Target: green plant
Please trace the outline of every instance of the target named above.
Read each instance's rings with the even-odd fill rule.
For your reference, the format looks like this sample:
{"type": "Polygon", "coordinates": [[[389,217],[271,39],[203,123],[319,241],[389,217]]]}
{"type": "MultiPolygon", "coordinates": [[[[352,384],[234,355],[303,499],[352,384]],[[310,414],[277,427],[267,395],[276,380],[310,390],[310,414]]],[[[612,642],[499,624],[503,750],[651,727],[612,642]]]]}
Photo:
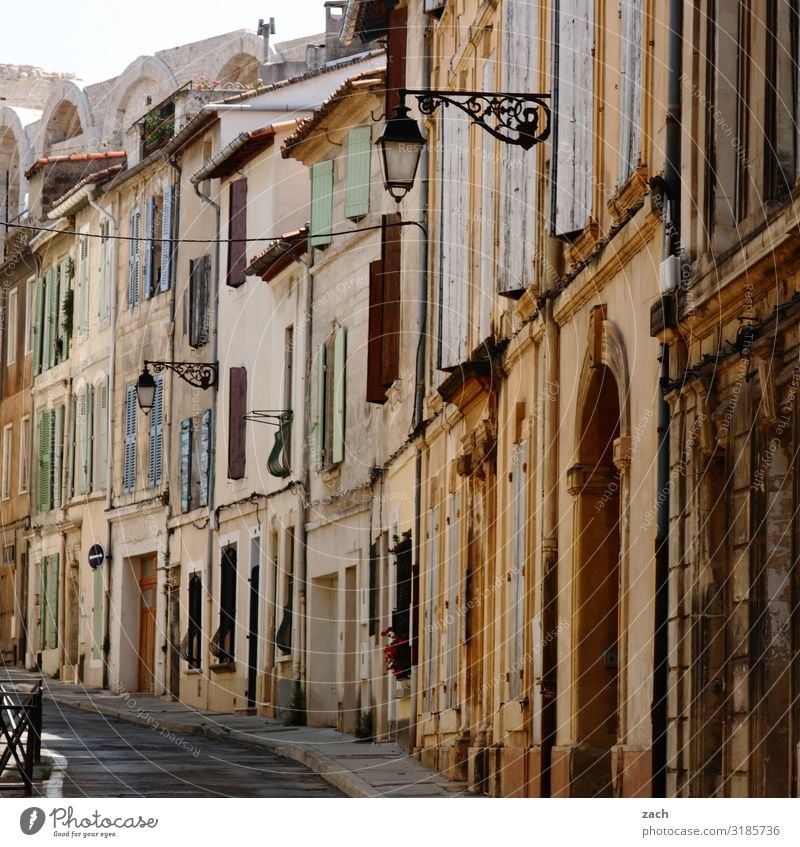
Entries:
{"type": "Polygon", "coordinates": [[[284,724],[288,726],[305,726],[307,721],[306,708],[306,701],[305,694],[299,682],[296,682],[294,687],[292,696],[288,708],[284,710],[284,724]]]}
{"type": "Polygon", "coordinates": [[[373,729],[373,714],[371,709],[360,711],[356,719],[355,734],[356,739],[360,741],[370,741],[374,740],[373,729]]]}
{"type": "Polygon", "coordinates": [[[72,338],[73,330],[74,298],[74,290],[70,288],[65,291],[62,307],[63,313],[63,326],[65,335],[72,338]]]}

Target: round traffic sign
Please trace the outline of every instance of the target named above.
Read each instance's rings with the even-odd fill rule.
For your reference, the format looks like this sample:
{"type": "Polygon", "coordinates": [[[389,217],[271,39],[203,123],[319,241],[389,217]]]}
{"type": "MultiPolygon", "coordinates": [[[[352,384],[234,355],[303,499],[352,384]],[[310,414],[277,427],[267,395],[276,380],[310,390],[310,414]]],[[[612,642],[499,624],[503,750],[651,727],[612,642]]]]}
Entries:
{"type": "Polygon", "coordinates": [[[90,547],[88,554],[88,562],[92,569],[97,569],[101,567],[105,559],[105,551],[101,544],[95,544],[90,547]]]}

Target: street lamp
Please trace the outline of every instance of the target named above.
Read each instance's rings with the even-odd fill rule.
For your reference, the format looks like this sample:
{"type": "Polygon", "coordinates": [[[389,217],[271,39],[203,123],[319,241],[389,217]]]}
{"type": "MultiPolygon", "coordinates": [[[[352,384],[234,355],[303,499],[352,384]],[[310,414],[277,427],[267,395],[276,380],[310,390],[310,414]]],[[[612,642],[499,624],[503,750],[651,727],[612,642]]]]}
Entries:
{"type": "Polygon", "coordinates": [[[184,381],[193,386],[205,390],[215,384],[217,379],[217,363],[175,362],[145,360],[143,370],[137,379],[137,397],[140,408],[145,414],[149,414],[154,404],[156,386],[154,377],[150,372],[151,367],[154,372],[158,373],[164,370],[172,370],[184,381]]]}
{"type": "Polygon", "coordinates": [[[385,187],[398,203],[413,186],[421,151],[426,141],[416,121],[410,117],[405,102],[406,95],[416,97],[422,115],[432,115],[439,106],[452,106],[464,112],[473,122],[502,142],[528,150],[549,137],[550,129],[549,94],[500,93],[398,89],[399,101],[393,114],[387,118],[383,132],[376,142],[379,147],[385,187]]]}

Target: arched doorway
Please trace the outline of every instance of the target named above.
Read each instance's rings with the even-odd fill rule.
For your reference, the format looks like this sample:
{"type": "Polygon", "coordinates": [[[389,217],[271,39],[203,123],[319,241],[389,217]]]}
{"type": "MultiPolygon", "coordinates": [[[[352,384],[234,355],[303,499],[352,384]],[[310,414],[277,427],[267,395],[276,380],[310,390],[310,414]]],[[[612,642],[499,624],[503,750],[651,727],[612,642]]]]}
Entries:
{"type": "Polygon", "coordinates": [[[618,739],[618,704],[620,545],[620,475],[615,463],[615,446],[620,436],[620,411],[618,383],[607,365],[597,364],[590,371],[578,415],[577,465],[570,470],[570,490],[576,499],[576,536],[573,587],[573,651],[572,655],[573,691],[572,719],[575,747],[571,771],[570,796],[612,796],[611,752],[618,739]]]}

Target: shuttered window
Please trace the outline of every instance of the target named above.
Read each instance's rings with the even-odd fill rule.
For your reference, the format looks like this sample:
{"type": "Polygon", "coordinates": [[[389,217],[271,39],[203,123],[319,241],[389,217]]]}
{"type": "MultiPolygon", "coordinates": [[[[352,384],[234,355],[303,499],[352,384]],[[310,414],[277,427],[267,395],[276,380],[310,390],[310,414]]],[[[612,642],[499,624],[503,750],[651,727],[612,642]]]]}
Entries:
{"type": "Polygon", "coordinates": [[[209,502],[210,469],[211,467],[213,446],[212,435],[211,409],[202,412],[200,428],[199,451],[199,506],[207,506],[209,502]]]}
{"type": "Polygon", "coordinates": [[[323,247],[331,243],[333,195],[333,161],[325,161],[313,165],[311,169],[311,202],[310,247],[323,247]]]}
{"type": "Polygon", "coordinates": [[[245,270],[247,266],[247,244],[245,240],[247,236],[246,218],[247,206],[247,181],[245,177],[231,183],[229,189],[229,232],[227,278],[227,285],[237,287],[245,283],[245,270]]]}
{"type": "Polygon", "coordinates": [[[555,150],[554,174],[551,183],[553,194],[552,208],[554,212],[553,231],[555,235],[569,235],[586,228],[592,213],[594,105],[594,5],[578,0],[560,0],[555,28],[556,42],[553,46],[557,86],[554,107],[555,124],[553,146],[555,150]]]}
{"type": "Polygon", "coordinates": [[[46,645],[47,592],[47,579],[48,557],[43,557],[39,563],[39,609],[38,632],[38,646],[40,651],[45,649],[46,645]]]}
{"type": "Polygon", "coordinates": [[[459,650],[459,610],[457,605],[460,583],[460,533],[461,527],[459,494],[455,491],[450,497],[446,609],[446,626],[447,640],[445,662],[445,700],[447,708],[456,708],[457,704],[458,654],[459,650]]]}
{"type": "Polygon", "coordinates": [[[332,462],[335,464],[344,461],[345,433],[345,422],[347,387],[346,382],[346,327],[339,327],[336,332],[334,342],[333,402],[332,407],[332,462]]]}
{"type": "Polygon", "coordinates": [[[109,222],[103,220],[100,224],[100,248],[99,252],[100,260],[99,270],[98,309],[98,317],[100,321],[107,320],[109,316],[111,275],[112,243],[109,236],[110,235],[109,222]]]}
{"type": "Polygon", "coordinates": [[[314,426],[315,452],[315,464],[317,471],[324,468],[326,452],[326,411],[327,377],[327,347],[324,342],[317,347],[317,367],[316,418],[314,426]]]}
{"type": "Polygon", "coordinates": [[[193,573],[189,579],[188,616],[188,630],[187,659],[189,668],[197,669],[201,667],[202,604],[202,582],[199,574],[193,573]]]}
{"type": "Polygon", "coordinates": [[[94,463],[94,489],[104,490],[108,483],[108,412],[109,408],[108,385],[108,376],[97,386],[96,417],[95,429],[96,433],[94,449],[95,458],[94,463]]]}
{"type": "Polygon", "coordinates": [[[205,256],[190,261],[190,281],[189,338],[190,346],[197,348],[205,345],[208,341],[208,323],[210,272],[210,256],[205,256]]]}
{"type": "Polygon", "coordinates": [[[190,510],[192,497],[192,444],[193,422],[191,418],[182,420],[180,430],[180,465],[181,497],[181,509],[185,512],[190,510]]]}
{"type": "Polygon", "coordinates": [[[38,486],[38,506],[40,512],[48,512],[52,507],[52,460],[54,425],[54,411],[46,410],[39,415],[39,434],[38,457],[39,461],[38,486]]]}
{"type": "Polygon", "coordinates": [[[62,504],[63,460],[64,430],[64,404],[59,404],[52,410],[53,418],[53,455],[51,472],[52,482],[52,502],[54,508],[60,508],[62,504]]]}
{"type": "Polygon", "coordinates": [[[59,571],[60,557],[57,553],[48,557],[47,574],[47,611],[46,616],[47,646],[50,650],[58,647],[58,617],[59,595],[59,571]]]}
{"type": "Polygon", "coordinates": [[[127,301],[129,307],[135,306],[139,301],[139,245],[140,223],[140,213],[138,209],[134,209],[130,217],[129,224],[130,229],[129,256],[128,293],[127,301]]]}
{"type": "MultiPolygon", "coordinates": [[[[535,157],[518,145],[498,144],[482,134],[483,151],[496,150],[500,158],[499,181],[499,217],[497,279],[498,293],[512,295],[525,289],[532,281],[535,248],[536,196],[535,157]]],[[[500,80],[494,62],[487,60],[483,72],[484,91],[541,91],[538,86],[539,0],[503,0],[500,80]]],[[[486,203],[491,203],[494,210],[492,194],[487,190],[482,203],[482,232],[487,246],[491,236],[488,227],[486,203]]],[[[483,160],[484,174],[495,158],[484,153],[483,160]]],[[[482,247],[484,257],[487,248],[482,247]]]]}
{"type": "Polygon", "coordinates": [[[58,295],[55,305],[56,313],[54,317],[54,324],[56,328],[56,334],[54,346],[54,365],[68,360],[72,328],[74,301],[70,283],[74,273],[74,264],[72,259],[68,258],[61,263],[59,278],[58,295]]]}
{"type": "Polygon", "coordinates": [[[154,402],[149,418],[150,431],[149,436],[149,486],[155,486],[160,485],[162,477],[163,451],[163,418],[164,396],[164,383],[163,376],[155,377],[155,385],[154,402]]]}
{"type": "Polygon", "coordinates": [[[136,466],[136,410],[137,406],[136,387],[133,383],[132,385],[127,386],[124,413],[123,477],[123,490],[131,493],[135,488],[136,466]]]}
{"type": "Polygon", "coordinates": [[[166,186],[163,191],[161,217],[161,242],[159,288],[161,292],[169,290],[171,286],[175,252],[176,245],[171,241],[175,230],[173,223],[174,194],[176,190],[171,186],[166,186]]]}
{"type": "Polygon", "coordinates": [[[230,368],[229,384],[230,388],[229,407],[228,479],[242,479],[245,475],[246,453],[246,423],[245,419],[247,398],[247,370],[243,367],[230,368]]]}
{"type": "Polygon", "coordinates": [[[35,285],[35,289],[33,301],[33,313],[31,317],[32,322],[33,354],[32,367],[34,376],[40,374],[42,370],[43,354],[44,307],[45,303],[45,279],[42,277],[37,277],[35,285]]]}
{"type": "Polygon", "coordinates": [[[155,235],[156,201],[156,197],[149,197],[146,203],[145,212],[144,262],[144,270],[143,299],[148,299],[152,297],[153,293],[155,267],[154,269],[155,247],[154,239],[155,235]]]}
{"type": "Polygon", "coordinates": [[[87,385],[82,393],[78,396],[77,409],[76,434],[77,493],[86,494],[91,491],[93,456],[94,390],[93,385],[87,385]]]}
{"type": "Polygon", "coordinates": [[[90,278],[89,269],[89,237],[85,235],[79,239],[79,279],[78,286],[79,306],[78,329],[79,335],[84,336],[88,333],[89,329],[90,301],[90,295],[89,282],[90,278]]]}
{"type": "Polygon", "coordinates": [[[69,427],[67,441],[66,476],[66,481],[65,488],[67,500],[71,499],[76,493],[76,466],[79,440],[77,419],[79,406],[78,401],[78,396],[73,394],[70,404],[69,427]]]}
{"type": "MultiPolygon", "coordinates": [[[[498,292],[504,293],[503,277],[496,263],[496,207],[498,191],[495,182],[495,166],[498,148],[517,146],[500,144],[488,133],[479,133],[482,146],[480,198],[480,257],[477,311],[478,341],[485,341],[491,335],[491,316],[496,280],[498,292]]],[[[527,201],[523,210],[525,216],[520,223],[526,237],[516,245],[516,251],[523,255],[522,261],[532,263],[535,209],[527,207],[527,201]]],[[[497,90],[495,52],[485,60],[483,72],[483,91],[497,90]]],[[[526,171],[517,171],[519,187],[535,185],[533,169],[526,171]],[[529,178],[518,178],[522,173],[527,173],[529,178]]],[[[507,172],[501,168],[501,179],[507,179],[507,172]]]]}
{"type": "Polygon", "coordinates": [[[423,611],[425,632],[424,643],[424,673],[423,710],[429,712],[438,711],[437,685],[438,681],[437,666],[438,659],[437,618],[439,575],[439,509],[438,505],[429,511],[426,544],[427,555],[426,560],[426,595],[423,611]]]}
{"type": "Polygon", "coordinates": [[[620,94],[620,166],[619,183],[623,184],[638,166],[641,150],[642,59],[642,0],[621,0],[621,18],[622,32],[620,65],[621,71],[620,94]]]}
{"type": "Polygon", "coordinates": [[[101,656],[102,646],[102,632],[103,586],[103,572],[102,568],[98,568],[93,571],[92,578],[93,590],[92,625],[92,659],[99,660],[101,656]]]}
{"type": "Polygon", "coordinates": [[[356,219],[366,216],[369,211],[370,189],[371,154],[372,150],[371,127],[367,126],[357,128],[350,131],[347,138],[346,171],[346,216],[351,219],[356,219]]]}
{"type": "Polygon", "coordinates": [[[527,441],[521,440],[512,449],[511,496],[510,510],[511,516],[509,591],[509,607],[510,611],[508,641],[509,645],[508,664],[509,693],[512,700],[521,697],[523,691],[525,614],[526,604],[525,578],[527,542],[527,441]]]}
{"type": "Polygon", "coordinates": [[[46,285],[44,295],[43,327],[42,336],[42,372],[54,366],[54,354],[57,316],[58,308],[58,268],[54,266],[48,269],[46,277],[46,285]]]}

